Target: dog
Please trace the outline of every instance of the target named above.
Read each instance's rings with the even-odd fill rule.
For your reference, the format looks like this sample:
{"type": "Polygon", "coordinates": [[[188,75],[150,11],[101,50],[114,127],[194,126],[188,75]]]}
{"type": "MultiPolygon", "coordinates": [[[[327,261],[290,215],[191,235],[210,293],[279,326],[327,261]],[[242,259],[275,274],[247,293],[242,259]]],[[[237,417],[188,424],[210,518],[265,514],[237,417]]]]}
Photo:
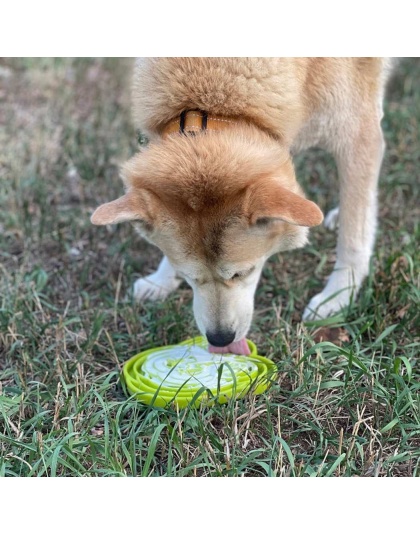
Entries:
{"type": "Polygon", "coordinates": [[[295,177],[292,156],[302,150],[316,146],[329,151],[335,158],[339,175],[339,207],[328,214],[325,221],[330,228],[338,224],[337,260],[325,288],[311,299],[303,314],[303,320],[324,318],[345,308],[357,293],[368,271],[375,237],[377,204],[377,185],[384,149],[381,121],[385,85],[391,71],[392,61],[385,58],[145,58],[136,63],[133,85],[133,106],[135,125],[149,138],[149,145],[122,166],[122,176],[126,189],[125,195],[96,209],[91,218],[92,224],[103,225],[131,221],[143,237],[161,249],[165,255],[156,272],[137,281],[134,286],[135,297],[140,301],[162,299],[177,288],[183,278],[193,288],[193,310],[199,330],[206,335],[212,352],[249,353],[245,337],[251,325],[255,292],[264,263],[272,254],[305,246],[309,228],[321,224],[323,215],[319,207],[305,196],[295,177]]]}

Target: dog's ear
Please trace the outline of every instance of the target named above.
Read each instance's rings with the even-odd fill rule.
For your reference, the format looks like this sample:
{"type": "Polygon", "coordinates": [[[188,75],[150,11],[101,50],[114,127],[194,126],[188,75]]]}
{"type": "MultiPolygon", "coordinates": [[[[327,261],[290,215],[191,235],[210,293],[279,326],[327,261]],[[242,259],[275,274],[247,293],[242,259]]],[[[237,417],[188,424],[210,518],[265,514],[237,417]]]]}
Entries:
{"type": "Polygon", "coordinates": [[[151,194],[145,191],[132,191],[127,193],[123,196],[115,200],[99,206],[91,216],[91,222],[96,225],[101,225],[114,224],[122,222],[137,220],[143,221],[148,224],[152,224],[153,220],[153,212],[154,202],[151,194]]]}
{"type": "Polygon", "coordinates": [[[301,196],[274,182],[261,184],[250,192],[249,207],[249,216],[251,224],[265,223],[271,220],[280,220],[294,225],[310,227],[318,225],[323,221],[323,214],[320,208],[313,202],[308,200],[301,196]]]}

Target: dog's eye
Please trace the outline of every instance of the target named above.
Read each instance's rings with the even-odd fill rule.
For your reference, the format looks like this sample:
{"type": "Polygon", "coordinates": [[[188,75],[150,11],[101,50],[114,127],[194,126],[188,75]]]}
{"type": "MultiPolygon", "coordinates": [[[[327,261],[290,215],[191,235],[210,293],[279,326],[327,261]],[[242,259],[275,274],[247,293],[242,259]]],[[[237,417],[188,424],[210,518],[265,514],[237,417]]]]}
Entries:
{"type": "Polygon", "coordinates": [[[253,267],[245,271],[235,273],[230,279],[230,280],[234,280],[239,278],[243,278],[249,275],[255,268],[256,267],[253,267]]]}

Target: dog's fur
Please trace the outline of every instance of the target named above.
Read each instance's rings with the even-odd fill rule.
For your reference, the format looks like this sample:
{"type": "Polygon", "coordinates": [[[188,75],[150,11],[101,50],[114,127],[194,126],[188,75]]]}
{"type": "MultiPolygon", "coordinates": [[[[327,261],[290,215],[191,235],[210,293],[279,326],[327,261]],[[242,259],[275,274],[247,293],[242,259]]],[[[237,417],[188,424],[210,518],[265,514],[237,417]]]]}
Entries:
{"type": "Polygon", "coordinates": [[[314,203],[306,199],[295,178],[291,156],[302,149],[318,146],[330,151],[336,159],[340,182],[340,208],[326,218],[330,227],[339,219],[339,227],[336,265],[323,291],[311,299],[303,318],[325,317],[348,305],[367,273],[375,236],[377,183],[384,147],[380,124],[385,84],[392,62],[380,58],[160,58],[140,60],[136,66],[133,89],[135,125],[150,138],[149,146],[124,165],[122,175],[127,191],[123,197],[100,207],[91,218],[96,225],[135,220],[142,235],[166,254],[156,273],[136,282],[135,293],[138,299],[165,297],[178,286],[182,276],[193,287],[195,318],[202,333],[217,339],[214,334],[233,333],[236,341],[242,339],[249,329],[253,310],[253,297],[264,262],[271,254],[305,245],[308,227],[322,223],[322,213],[314,203]],[[184,111],[196,109],[238,120],[225,130],[204,132],[194,136],[174,135],[162,138],[163,127],[184,111]]]}

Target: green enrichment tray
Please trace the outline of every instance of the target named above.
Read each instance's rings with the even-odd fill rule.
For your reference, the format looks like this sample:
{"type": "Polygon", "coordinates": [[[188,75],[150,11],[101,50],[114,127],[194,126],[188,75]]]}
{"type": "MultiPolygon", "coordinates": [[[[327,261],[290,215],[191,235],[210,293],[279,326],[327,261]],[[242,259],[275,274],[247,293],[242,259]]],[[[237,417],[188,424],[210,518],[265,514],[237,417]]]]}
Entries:
{"type": "Polygon", "coordinates": [[[204,337],[196,337],[175,345],[150,349],[135,355],[123,365],[123,378],[129,392],[137,398],[140,402],[158,407],[164,407],[173,402],[181,409],[189,405],[198,406],[203,403],[209,405],[215,402],[226,403],[231,397],[240,398],[250,392],[257,395],[265,391],[276,377],[277,369],[274,363],[267,358],[258,355],[256,345],[247,339],[251,355],[217,354],[207,352],[208,342],[204,337]]]}

